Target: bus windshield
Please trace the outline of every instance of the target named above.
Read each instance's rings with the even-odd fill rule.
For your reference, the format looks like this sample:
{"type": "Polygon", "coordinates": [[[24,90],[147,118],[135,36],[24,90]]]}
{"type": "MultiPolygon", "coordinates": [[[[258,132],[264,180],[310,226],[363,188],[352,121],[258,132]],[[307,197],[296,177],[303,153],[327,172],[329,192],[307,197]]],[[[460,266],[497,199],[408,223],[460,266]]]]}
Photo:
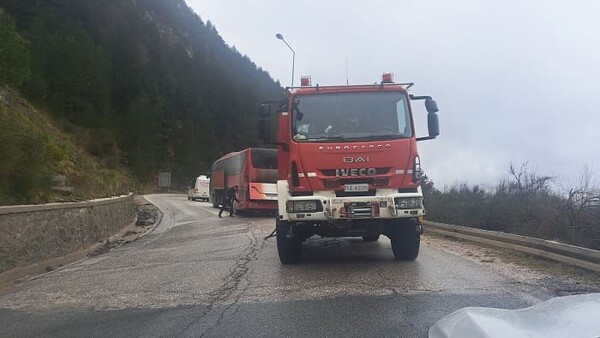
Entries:
{"type": "Polygon", "coordinates": [[[366,93],[341,93],[301,95],[295,98],[293,106],[293,139],[300,142],[305,141],[335,141],[351,139],[388,139],[413,137],[413,133],[406,93],[399,92],[368,92],[366,93]]]}

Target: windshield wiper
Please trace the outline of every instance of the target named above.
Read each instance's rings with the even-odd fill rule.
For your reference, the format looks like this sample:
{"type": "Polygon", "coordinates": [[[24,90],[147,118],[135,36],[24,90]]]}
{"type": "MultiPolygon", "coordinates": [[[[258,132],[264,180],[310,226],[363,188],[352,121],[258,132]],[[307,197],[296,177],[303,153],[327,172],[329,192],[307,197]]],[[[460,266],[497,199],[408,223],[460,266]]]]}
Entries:
{"type": "Polygon", "coordinates": [[[332,136],[328,136],[324,139],[331,140],[344,140],[348,139],[348,138],[341,135],[330,135],[332,136]]]}
{"type": "Polygon", "coordinates": [[[327,136],[323,137],[323,136],[311,138],[301,139],[297,139],[297,141],[352,141],[380,139],[392,139],[407,138],[402,135],[398,134],[380,134],[376,135],[372,135],[352,136],[347,136],[337,135],[327,136]]]}
{"type": "Polygon", "coordinates": [[[370,138],[378,140],[383,139],[390,139],[404,138],[404,136],[399,134],[378,134],[376,135],[371,135],[370,138]]]}
{"type": "Polygon", "coordinates": [[[347,138],[343,136],[339,135],[335,135],[337,136],[323,137],[317,137],[302,139],[298,139],[295,141],[309,141],[307,142],[317,141],[321,142],[325,141],[342,141],[351,139],[352,138],[347,138]]]}
{"type": "Polygon", "coordinates": [[[318,141],[325,140],[345,140],[349,138],[339,134],[332,135],[324,134],[318,134],[316,135],[307,137],[306,141],[307,140],[313,141],[316,140],[320,140],[318,141]]]}

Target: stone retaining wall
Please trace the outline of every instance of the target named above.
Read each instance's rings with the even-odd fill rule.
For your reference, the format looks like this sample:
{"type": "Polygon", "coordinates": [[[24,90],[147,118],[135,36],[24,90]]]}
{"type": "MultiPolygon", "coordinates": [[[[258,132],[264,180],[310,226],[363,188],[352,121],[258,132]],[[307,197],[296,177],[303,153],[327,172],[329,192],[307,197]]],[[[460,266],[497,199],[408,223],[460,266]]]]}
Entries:
{"type": "Polygon", "coordinates": [[[65,203],[54,203],[41,205],[15,206],[0,207],[0,273],[11,269],[62,256],[83,249],[108,238],[134,221],[135,217],[135,211],[132,194],[125,196],[101,199],[83,202],[65,203]]]}

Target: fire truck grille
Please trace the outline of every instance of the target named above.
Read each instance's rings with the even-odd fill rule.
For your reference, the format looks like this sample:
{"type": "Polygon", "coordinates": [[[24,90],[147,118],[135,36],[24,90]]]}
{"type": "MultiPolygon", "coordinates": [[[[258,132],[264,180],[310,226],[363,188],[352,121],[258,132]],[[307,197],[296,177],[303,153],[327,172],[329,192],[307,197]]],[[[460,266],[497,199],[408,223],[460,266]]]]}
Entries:
{"type": "Polygon", "coordinates": [[[338,190],[335,191],[336,197],[343,197],[362,196],[375,196],[376,194],[376,190],[371,190],[364,192],[353,192],[337,191],[338,190]]]}
{"type": "Polygon", "coordinates": [[[344,204],[345,209],[349,217],[354,218],[370,218],[372,215],[372,211],[370,202],[349,202],[344,204]]]}

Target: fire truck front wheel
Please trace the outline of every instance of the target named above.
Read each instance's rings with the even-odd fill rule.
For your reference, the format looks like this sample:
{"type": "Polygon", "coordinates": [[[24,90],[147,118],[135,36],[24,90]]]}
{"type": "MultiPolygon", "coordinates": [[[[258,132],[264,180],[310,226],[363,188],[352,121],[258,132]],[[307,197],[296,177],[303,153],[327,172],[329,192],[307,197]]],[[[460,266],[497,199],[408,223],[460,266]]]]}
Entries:
{"type": "Polygon", "coordinates": [[[420,245],[420,234],[418,230],[417,225],[413,219],[406,219],[404,220],[398,220],[398,223],[393,226],[389,234],[393,253],[396,260],[406,261],[415,260],[418,256],[420,245]]]}
{"type": "Polygon", "coordinates": [[[276,223],[277,245],[278,253],[280,260],[282,264],[291,264],[298,263],[300,260],[302,246],[302,242],[299,238],[295,238],[292,236],[288,236],[291,230],[289,222],[277,220],[276,223]]]}

